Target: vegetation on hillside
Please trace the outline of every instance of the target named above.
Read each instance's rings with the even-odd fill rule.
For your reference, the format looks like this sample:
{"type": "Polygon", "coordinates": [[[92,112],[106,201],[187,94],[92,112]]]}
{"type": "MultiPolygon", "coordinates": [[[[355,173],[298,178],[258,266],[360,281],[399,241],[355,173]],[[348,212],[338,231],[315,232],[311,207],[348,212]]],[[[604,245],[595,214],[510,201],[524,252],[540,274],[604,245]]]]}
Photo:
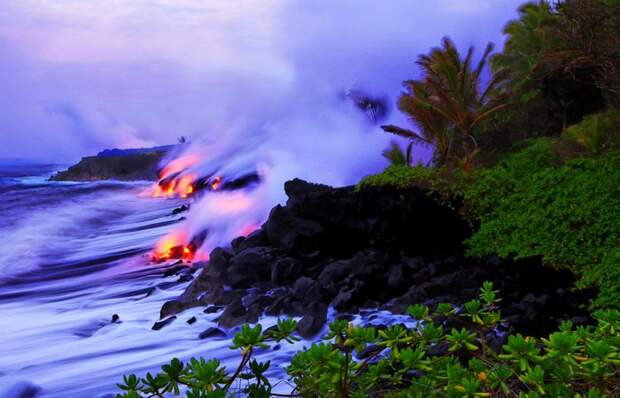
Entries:
{"type": "Polygon", "coordinates": [[[431,167],[408,167],[401,161],[396,161],[381,174],[367,177],[359,184],[359,188],[381,185],[404,187],[415,185],[429,189],[445,201],[447,195],[463,202],[461,210],[476,230],[467,242],[470,255],[479,256],[497,254],[506,257],[540,257],[545,265],[569,269],[581,278],[580,286],[593,286],[601,290],[595,305],[618,307],[620,264],[615,253],[620,245],[620,111],[616,110],[620,92],[620,47],[616,45],[620,32],[620,2],[608,0],[567,0],[553,3],[542,1],[525,4],[519,8],[519,19],[509,22],[503,32],[508,36],[503,51],[491,56],[492,73],[488,103],[481,108],[481,101],[470,100],[479,84],[478,70],[482,70],[489,53],[488,47],[474,73],[470,67],[471,49],[463,61],[449,41],[444,41],[444,46],[419,59],[424,79],[404,83],[412,89],[400,96],[400,109],[408,115],[420,134],[392,126],[383,127],[389,132],[398,133],[415,141],[433,143],[434,156],[431,167]],[[456,157],[448,151],[459,139],[467,144],[456,157]],[[463,85],[450,85],[453,80],[469,83],[467,91],[463,85]],[[468,129],[462,127],[464,123],[480,119],[468,129]],[[455,131],[468,131],[463,135],[454,135],[455,131]]]}
{"type": "Polygon", "coordinates": [[[497,254],[501,256],[521,258],[540,256],[544,264],[571,270],[581,278],[580,286],[595,286],[601,288],[596,305],[619,307],[620,287],[620,263],[615,264],[607,257],[620,248],[620,154],[612,153],[594,158],[575,158],[559,164],[553,164],[552,142],[542,141],[523,151],[509,157],[499,165],[479,172],[474,183],[465,192],[465,201],[475,213],[479,226],[468,242],[470,254],[478,256],[497,254]]]}

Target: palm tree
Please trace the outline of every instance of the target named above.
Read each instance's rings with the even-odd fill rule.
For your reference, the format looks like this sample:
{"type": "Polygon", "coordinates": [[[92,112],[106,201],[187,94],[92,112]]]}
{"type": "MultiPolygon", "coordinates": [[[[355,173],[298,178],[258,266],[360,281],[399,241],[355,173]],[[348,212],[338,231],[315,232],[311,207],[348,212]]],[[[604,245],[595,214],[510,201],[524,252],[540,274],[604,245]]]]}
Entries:
{"type": "Polygon", "coordinates": [[[513,90],[521,96],[520,100],[527,101],[535,97],[539,93],[531,88],[534,71],[538,66],[544,53],[558,47],[557,34],[553,34],[557,18],[554,14],[552,6],[545,0],[541,0],[537,2],[526,3],[518,8],[519,18],[511,21],[504,27],[503,32],[507,39],[504,45],[503,52],[495,54],[492,58],[491,63],[494,69],[504,69],[510,71],[508,79],[513,90]]]}
{"type": "Polygon", "coordinates": [[[409,166],[412,164],[412,154],[413,140],[408,144],[405,150],[402,149],[400,145],[396,142],[392,141],[389,147],[382,152],[383,157],[387,159],[390,163],[390,165],[409,166]]]}
{"type": "Polygon", "coordinates": [[[493,47],[491,43],[487,45],[483,54],[477,65],[472,66],[474,49],[470,47],[465,57],[461,57],[453,42],[448,38],[443,38],[442,48],[435,48],[427,55],[419,56],[417,63],[422,68],[422,78],[418,80],[411,80],[404,82],[405,92],[399,97],[398,108],[406,114],[417,127],[417,131],[407,129],[391,125],[381,126],[385,131],[408,138],[416,143],[435,146],[435,163],[439,165],[457,162],[470,165],[478,150],[478,144],[475,136],[476,128],[496,112],[507,106],[507,93],[501,88],[506,76],[503,70],[496,71],[484,88],[481,76],[493,47]]]}

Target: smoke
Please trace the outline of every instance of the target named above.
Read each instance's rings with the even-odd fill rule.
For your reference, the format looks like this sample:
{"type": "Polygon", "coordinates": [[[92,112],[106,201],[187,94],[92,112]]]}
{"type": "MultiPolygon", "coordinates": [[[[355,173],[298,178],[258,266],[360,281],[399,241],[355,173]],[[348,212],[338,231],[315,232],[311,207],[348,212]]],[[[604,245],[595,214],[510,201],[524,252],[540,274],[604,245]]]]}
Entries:
{"type": "MultiPolygon", "coordinates": [[[[106,148],[171,143],[181,134],[196,139],[207,136],[217,138],[223,129],[245,125],[256,130],[265,121],[274,122],[286,111],[291,97],[310,120],[322,113],[338,91],[357,86],[371,93],[388,94],[392,103],[400,89],[400,82],[415,75],[414,57],[438,43],[442,35],[451,35],[459,45],[482,44],[488,40],[501,41],[500,28],[512,16],[519,0],[441,0],[393,1],[388,4],[374,1],[321,1],[303,2],[274,0],[226,2],[148,0],[119,0],[112,3],[106,0],[4,0],[0,6],[0,84],[3,94],[0,98],[0,157],[25,157],[67,162],[106,148]]],[[[246,130],[246,138],[255,132],[246,130]]]]}
{"type": "MultiPolygon", "coordinates": [[[[196,156],[201,160],[185,171],[197,177],[216,175],[231,180],[252,172],[260,174],[260,185],[231,192],[214,192],[195,203],[183,229],[195,234],[209,228],[208,249],[259,226],[272,206],[283,201],[282,184],[293,176],[333,185],[353,184],[363,175],[380,170],[386,164],[380,155],[390,138],[345,96],[349,89],[395,103],[402,81],[416,76],[415,58],[448,35],[461,47],[502,41],[501,28],[513,16],[520,0],[396,0],[388,2],[343,0],[302,2],[274,0],[232,2],[119,0],[111,4],[106,0],[84,2],[77,0],[4,0],[0,14],[0,60],[11,72],[0,77],[0,86],[7,95],[0,100],[0,118],[9,122],[3,124],[0,155],[69,159],[105,148],[171,143],[183,134],[191,140],[185,152],[174,156],[196,156]]],[[[429,156],[429,148],[415,148],[414,160],[425,161],[429,156]]],[[[407,121],[397,112],[391,112],[387,122],[405,125],[407,121]]]]}
{"type": "MultiPolygon", "coordinates": [[[[208,251],[240,235],[247,235],[265,220],[272,206],[285,200],[282,187],[285,181],[297,177],[315,182],[339,186],[353,184],[362,176],[386,166],[380,154],[390,138],[343,94],[351,88],[372,96],[387,96],[393,103],[401,81],[415,74],[414,63],[415,55],[438,43],[443,34],[449,34],[459,43],[483,42],[481,38],[497,38],[501,27],[492,23],[495,33],[485,32],[489,21],[482,21],[478,11],[453,2],[444,2],[445,8],[401,2],[388,7],[384,5],[344,1],[335,5],[326,2],[288,3],[280,10],[274,30],[279,33],[269,49],[279,56],[281,73],[265,78],[251,79],[237,89],[232,103],[218,101],[223,113],[210,120],[206,134],[194,138],[184,156],[197,156],[201,161],[187,170],[186,174],[197,176],[221,176],[226,182],[253,172],[260,174],[259,186],[231,191],[209,192],[195,203],[186,221],[173,234],[196,236],[208,231],[207,239],[198,254],[198,258],[206,258],[208,251]],[[430,23],[426,20],[432,16],[433,29],[424,29],[430,23]]],[[[418,148],[414,156],[419,161],[428,160],[428,149],[418,148]]],[[[391,118],[405,123],[399,115],[392,113],[391,118]]]]}

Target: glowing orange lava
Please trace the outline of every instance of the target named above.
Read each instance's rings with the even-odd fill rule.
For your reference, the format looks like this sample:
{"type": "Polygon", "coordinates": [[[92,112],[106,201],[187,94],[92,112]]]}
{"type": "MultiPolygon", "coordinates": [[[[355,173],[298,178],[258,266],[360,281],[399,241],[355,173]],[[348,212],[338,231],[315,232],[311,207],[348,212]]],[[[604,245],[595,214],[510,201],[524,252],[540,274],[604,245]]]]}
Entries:
{"type": "Polygon", "coordinates": [[[186,241],[185,237],[183,233],[177,233],[173,232],[158,242],[154,250],[152,257],[154,261],[161,262],[173,259],[178,259],[189,262],[192,261],[195,253],[195,249],[194,245],[185,243],[186,241]]]}
{"type": "Polygon", "coordinates": [[[211,190],[217,190],[221,184],[222,178],[221,176],[216,176],[211,183],[211,190]]]}
{"type": "Polygon", "coordinates": [[[181,177],[176,185],[176,191],[181,198],[186,198],[192,194],[194,190],[193,185],[193,181],[195,180],[194,176],[190,175],[185,176],[181,177]]]}
{"type": "Polygon", "coordinates": [[[159,173],[159,180],[151,193],[153,197],[179,197],[186,198],[195,192],[195,188],[194,183],[196,179],[196,175],[184,173],[189,168],[198,163],[200,158],[196,155],[183,155],[170,161],[159,173]]]}
{"type": "Polygon", "coordinates": [[[185,175],[176,180],[174,179],[168,182],[159,181],[155,186],[152,192],[152,197],[169,197],[167,198],[178,196],[182,198],[186,198],[192,195],[195,191],[194,185],[195,177],[194,175],[185,175]]]}

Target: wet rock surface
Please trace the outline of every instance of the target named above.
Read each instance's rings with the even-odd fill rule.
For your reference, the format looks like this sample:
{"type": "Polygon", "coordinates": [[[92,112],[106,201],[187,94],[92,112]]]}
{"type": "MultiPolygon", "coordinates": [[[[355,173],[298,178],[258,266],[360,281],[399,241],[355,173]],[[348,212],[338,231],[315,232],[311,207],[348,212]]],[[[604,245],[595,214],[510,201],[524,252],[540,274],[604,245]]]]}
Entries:
{"type": "Polygon", "coordinates": [[[177,317],[174,315],[160,321],[155,322],[153,326],[152,325],[152,330],[156,330],[156,331],[160,330],[175,321],[177,317]]]}
{"type": "Polygon", "coordinates": [[[214,327],[210,327],[205,330],[199,334],[199,338],[201,339],[214,338],[224,338],[228,335],[222,330],[218,328],[214,327]]]}
{"type": "Polygon", "coordinates": [[[571,291],[574,281],[571,274],[542,267],[539,260],[515,261],[490,258],[481,260],[466,258],[462,242],[470,233],[469,227],[455,211],[440,205],[421,189],[405,190],[376,189],[357,192],[352,188],[332,188],[295,179],[286,183],[287,205],[273,207],[266,224],[247,237],[234,239],[230,248],[216,248],[200,273],[180,297],[165,304],[161,312],[162,318],[196,306],[206,306],[205,312],[223,310],[217,321],[221,328],[231,328],[244,323],[254,323],[263,314],[301,317],[297,331],[306,339],[315,336],[327,320],[327,311],[330,306],[339,314],[355,313],[362,308],[379,308],[402,314],[410,304],[423,303],[432,306],[441,302],[460,304],[475,297],[484,280],[493,281],[501,291],[503,315],[514,329],[523,333],[538,335],[551,331],[561,320],[572,319],[578,323],[588,322],[580,305],[586,302],[584,294],[571,291]]]}

